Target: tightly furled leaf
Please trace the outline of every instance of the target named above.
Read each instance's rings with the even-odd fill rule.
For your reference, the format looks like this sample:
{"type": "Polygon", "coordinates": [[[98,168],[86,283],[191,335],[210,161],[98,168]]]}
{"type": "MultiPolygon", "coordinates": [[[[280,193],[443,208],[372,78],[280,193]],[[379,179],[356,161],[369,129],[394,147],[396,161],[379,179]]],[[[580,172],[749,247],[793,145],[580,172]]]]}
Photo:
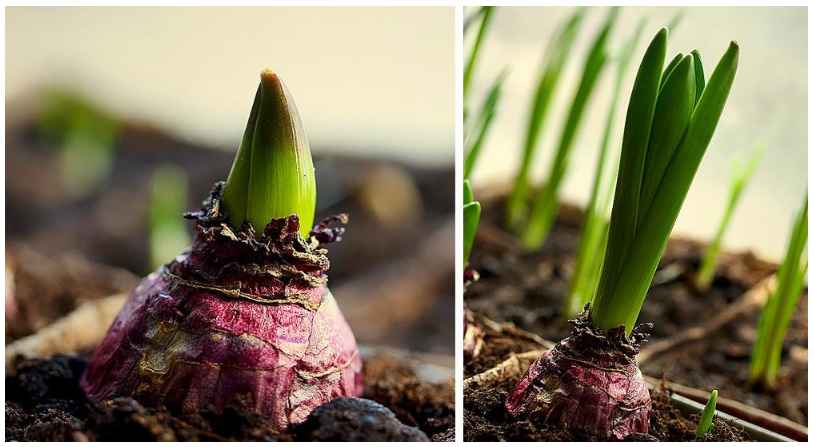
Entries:
{"type": "Polygon", "coordinates": [[[662,29],[651,42],[639,69],[629,104],[623,140],[619,174],[612,213],[605,259],[590,314],[592,322],[605,330],[622,326],[629,332],[634,326],[647,291],[682,205],[703,156],[713,136],[731,88],[737,68],[739,49],[737,43],[732,42],[713,73],[707,86],[698,78],[703,76],[703,70],[695,66],[700,63],[700,57],[692,55],[683,56],[671,71],[663,70],[667,46],[667,29],[662,29]],[[704,89],[696,103],[698,88],[704,89]]]}
{"type": "Polygon", "coordinates": [[[717,402],[718,391],[714,389],[711,393],[700,418],[696,432],[696,437],[702,437],[711,431],[715,427],[712,423],[717,402]]]}
{"type": "Polygon", "coordinates": [[[229,216],[229,220],[233,227],[240,228],[244,221],[251,222],[258,236],[267,222],[295,214],[299,217],[302,235],[307,237],[313,223],[316,201],[316,187],[314,169],[309,146],[298,111],[291,95],[276,73],[266,68],[261,74],[261,81],[239,149],[226,183],[223,205],[229,216]]]}

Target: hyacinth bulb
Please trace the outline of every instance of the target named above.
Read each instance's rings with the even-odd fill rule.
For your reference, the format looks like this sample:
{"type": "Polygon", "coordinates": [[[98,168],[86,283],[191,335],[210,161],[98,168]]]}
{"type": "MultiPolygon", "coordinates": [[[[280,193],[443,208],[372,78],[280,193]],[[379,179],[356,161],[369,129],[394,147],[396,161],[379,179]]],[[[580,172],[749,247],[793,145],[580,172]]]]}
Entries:
{"type": "Polygon", "coordinates": [[[520,381],[510,393],[505,404],[506,411],[511,416],[549,424],[602,439],[622,440],[633,433],[648,433],[651,404],[650,394],[635,359],[640,343],[648,337],[641,331],[650,325],[643,325],[635,329],[630,337],[626,336],[623,326],[603,334],[589,323],[586,311],[570,323],[574,325],[571,334],[545,353],[530,366],[520,381]]]}
{"type": "Polygon", "coordinates": [[[314,214],[312,164],[296,110],[276,75],[266,70],[252,113],[257,119],[249,121],[250,146],[245,137],[229,178],[233,194],[227,197],[230,185],[219,181],[200,210],[184,216],[194,221],[195,236],[192,247],[145,278],[127,299],[84,373],[80,383],[92,402],[130,395],[146,405],[162,405],[184,413],[198,411],[209,404],[220,410],[236,399],[245,399],[253,410],[263,415],[271,426],[281,431],[304,420],[317,407],[339,396],[362,396],[362,364],[355,338],[327,287],[328,258],[325,244],[339,239],[343,229],[330,227],[335,220],[346,222],[344,216],[336,216],[308,229],[314,214]],[[260,194],[302,194],[306,197],[254,202],[254,190],[260,194]],[[245,210],[246,216],[235,226],[235,210],[245,210]],[[281,178],[275,175],[281,167],[292,170],[281,178]],[[278,143],[286,139],[298,143],[288,148],[278,143]],[[308,172],[311,181],[299,181],[308,172]],[[275,159],[264,155],[286,155],[275,159]],[[228,197],[239,202],[228,205],[228,197]]]}

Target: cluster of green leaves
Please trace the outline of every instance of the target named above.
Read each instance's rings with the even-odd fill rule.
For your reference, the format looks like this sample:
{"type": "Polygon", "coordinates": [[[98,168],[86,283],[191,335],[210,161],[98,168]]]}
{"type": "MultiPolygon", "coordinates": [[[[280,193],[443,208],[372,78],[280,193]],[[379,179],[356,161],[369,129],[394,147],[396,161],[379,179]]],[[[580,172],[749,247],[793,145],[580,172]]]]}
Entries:
{"type": "Polygon", "coordinates": [[[109,176],[113,168],[116,144],[120,129],[120,124],[118,120],[74,94],[59,90],[47,92],[43,97],[38,113],[38,133],[44,140],[60,147],[60,169],[67,192],[77,198],[82,198],[96,190],[109,176]]]}
{"type": "Polygon", "coordinates": [[[223,197],[223,205],[233,226],[238,227],[246,220],[252,224],[257,234],[261,234],[267,223],[273,219],[298,214],[301,234],[306,237],[312,228],[315,213],[316,197],[316,186],[314,168],[309,146],[298,111],[290,93],[276,73],[266,68],[261,74],[261,80],[243,137],[225,186],[223,197]]]}
{"type": "Polygon", "coordinates": [[[471,187],[469,180],[464,180],[464,201],[463,214],[464,268],[468,265],[469,257],[470,256],[480,219],[481,211],[481,204],[474,199],[471,187]]]}
{"type": "Polygon", "coordinates": [[[737,70],[739,51],[738,43],[732,42],[706,84],[700,57],[697,51],[689,55],[679,55],[664,69],[668,37],[667,29],[660,29],[645,52],[636,77],[627,112],[619,168],[605,256],[590,314],[593,323],[606,330],[624,325],[628,334],[633,328],[656,269],[691,183],[715,131],[730,91],[737,70]]]}
{"type": "Polygon", "coordinates": [[[554,35],[545,55],[539,80],[532,101],[522,159],[513,189],[507,201],[505,211],[505,224],[510,230],[521,231],[521,225],[527,217],[530,191],[530,168],[535,156],[541,131],[547,117],[550,104],[562,71],[569,57],[578,33],[579,27],[585,13],[585,8],[580,6],[554,35]]]}
{"type": "Polygon", "coordinates": [[[575,93],[562,130],[554,159],[550,167],[545,183],[533,199],[531,208],[521,238],[523,245],[527,250],[536,250],[545,242],[559,210],[558,196],[561,185],[569,165],[570,156],[586,106],[595,88],[597,80],[608,60],[607,43],[612,28],[618,16],[619,7],[612,7],[604,24],[594,40],[585,62],[580,82],[575,93]]]}
{"type": "Polygon", "coordinates": [[[767,388],[775,387],[781,358],[783,340],[787,331],[797,303],[801,295],[807,272],[808,261],[802,255],[807,244],[808,226],[808,203],[806,195],[805,201],[795,220],[789,241],[785,258],[778,272],[776,289],[767,302],[760,316],[757,338],[753,349],[750,366],[750,383],[760,384],[767,388]]]}
{"type": "Polygon", "coordinates": [[[641,34],[644,24],[642,20],[624,45],[618,57],[614,87],[602,139],[592,185],[590,199],[585,211],[578,248],[576,253],[574,271],[571,280],[569,293],[564,303],[563,314],[567,319],[577,314],[592,297],[599,274],[607,241],[608,227],[608,216],[618,164],[618,155],[611,162],[607,162],[612,130],[620,91],[631,61],[633,53],[641,34]]]}
{"type": "Polygon", "coordinates": [[[702,437],[714,429],[713,420],[717,402],[718,392],[717,390],[713,390],[710,395],[702,413],[697,427],[696,434],[698,438],[702,437]]]}
{"type": "Polygon", "coordinates": [[[505,69],[494,81],[481,105],[474,121],[470,119],[471,115],[468,110],[469,91],[476,63],[495,7],[490,6],[484,6],[471,16],[467,18],[465,25],[465,32],[470,29],[473,23],[479,20],[479,25],[477,34],[465,66],[464,77],[464,127],[465,131],[464,144],[464,178],[470,177],[497,111],[497,107],[500,101],[503,83],[506,76],[505,69]]]}
{"type": "Polygon", "coordinates": [[[190,237],[187,223],[180,217],[187,209],[187,199],[188,181],[186,173],[183,168],[173,164],[165,164],[158,167],[152,178],[152,188],[149,212],[149,251],[151,266],[155,268],[172,259],[190,244],[190,237]]]}
{"type": "Polygon", "coordinates": [[[741,196],[742,191],[753,175],[763,152],[765,146],[759,145],[753,150],[748,163],[744,164],[743,160],[737,156],[733,161],[732,173],[729,196],[725,210],[714,237],[708,247],[695,277],[695,286],[698,291],[705,292],[709,289],[716,270],[722,240],[730,222],[734,210],[741,196]]]}

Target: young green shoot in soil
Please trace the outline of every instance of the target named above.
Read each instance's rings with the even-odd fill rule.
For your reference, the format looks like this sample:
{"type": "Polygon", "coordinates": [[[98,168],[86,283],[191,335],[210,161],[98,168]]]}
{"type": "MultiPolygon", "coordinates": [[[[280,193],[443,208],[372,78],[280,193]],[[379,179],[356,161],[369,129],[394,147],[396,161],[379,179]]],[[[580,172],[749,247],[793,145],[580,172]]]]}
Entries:
{"type": "Polygon", "coordinates": [[[733,160],[732,175],[728,201],[715,235],[708,246],[695,278],[695,286],[698,291],[704,293],[708,290],[714,277],[720,252],[721,242],[731,220],[733,212],[738,203],[744,188],[748,183],[755,171],[764,149],[763,145],[758,145],[753,151],[747,164],[738,156],[733,160]]]}
{"type": "Polygon", "coordinates": [[[187,176],[183,168],[172,164],[164,164],[157,169],[152,178],[152,192],[150,204],[149,223],[149,243],[151,268],[156,268],[172,259],[190,245],[191,239],[188,230],[188,224],[179,218],[187,209],[187,176]]]}
{"type": "Polygon", "coordinates": [[[474,242],[475,237],[479,223],[481,212],[481,204],[474,200],[469,180],[464,180],[464,210],[463,214],[464,226],[464,269],[468,265],[469,259],[474,242]]]}
{"type": "Polygon", "coordinates": [[[701,415],[696,432],[696,437],[700,438],[710,432],[714,429],[713,421],[715,409],[716,408],[718,392],[717,390],[713,390],[710,395],[701,415]]]}
{"type": "Polygon", "coordinates": [[[59,161],[60,172],[66,192],[74,199],[80,199],[87,196],[97,190],[113,171],[117,141],[121,126],[116,118],[101,110],[79,97],[63,91],[54,91],[44,94],[37,116],[38,134],[48,142],[59,145],[60,154],[59,161]]]}
{"type": "MultiPolygon", "coordinates": [[[[97,404],[118,397],[132,397],[145,406],[165,406],[191,415],[210,409],[220,413],[239,398],[275,432],[283,432],[305,420],[314,409],[339,396],[362,396],[362,363],[356,341],[327,285],[330,265],[326,244],[339,240],[344,230],[332,224],[347,222],[345,214],[334,215],[312,226],[315,212],[315,174],[308,145],[293,98],[277,75],[268,69],[263,70],[249,120],[226,184],[217,182],[199,209],[175,217],[194,221],[192,246],[172,256],[133,290],[79,381],[89,400],[97,404]]],[[[156,190],[182,189],[183,177],[176,172],[157,177],[156,190]]]]}
{"type": "Polygon", "coordinates": [[[505,69],[498,77],[490,89],[479,111],[477,118],[472,126],[466,129],[464,155],[464,179],[470,178],[481,149],[484,143],[493,119],[496,113],[498,104],[501,96],[503,83],[506,75],[505,69]]]}
{"type": "Polygon", "coordinates": [[[705,87],[700,57],[696,54],[683,56],[673,68],[662,75],[667,48],[667,29],[661,29],[646,52],[638,72],[627,112],[619,171],[604,262],[590,312],[592,323],[606,330],[623,326],[628,334],[632,331],[661,256],[701,160],[713,136],[731,88],[737,68],[739,49],[736,41],[731,43],[705,87]]]}
{"type": "Polygon", "coordinates": [[[505,206],[505,224],[508,229],[515,230],[519,229],[519,225],[527,218],[527,212],[530,184],[529,171],[536,152],[541,131],[562,70],[570,55],[581,22],[585,12],[585,7],[579,7],[556,34],[547,49],[536,91],[531,106],[522,160],[514,186],[505,206]]]}
{"type": "Polygon", "coordinates": [[[606,45],[609,35],[618,15],[619,7],[612,7],[604,24],[593,43],[586,60],[580,82],[573,99],[560,138],[558,147],[545,184],[539,191],[534,199],[525,228],[522,235],[522,242],[525,248],[530,251],[538,249],[546,240],[557,214],[559,208],[558,197],[560,187],[567,171],[571,152],[585,108],[594,90],[596,82],[608,59],[606,45]]]}
{"type": "Polygon", "coordinates": [[[256,234],[260,235],[265,225],[273,219],[295,214],[299,215],[300,231],[305,238],[311,230],[315,214],[316,192],[314,169],[309,146],[298,111],[283,83],[275,73],[266,68],[261,75],[261,80],[243,137],[223,192],[223,205],[233,226],[238,229],[245,220],[251,223],[256,234]]]}
{"type": "Polygon", "coordinates": [[[463,81],[464,107],[466,110],[467,97],[477,60],[494,10],[494,6],[483,6],[468,22],[465,29],[468,29],[472,22],[470,21],[480,18],[480,24],[476,38],[466,62],[463,81]]]}
{"type": "Polygon", "coordinates": [[[777,274],[777,283],[776,288],[764,307],[759,321],[758,332],[751,359],[749,379],[752,384],[760,385],[769,390],[776,386],[784,339],[796,306],[799,300],[806,277],[808,263],[803,254],[807,242],[808,228],[808,203],[806,195],[805,201],[795,220],[790,237],[785,258],[777,274]]]}
{"type": "Polygon", "coordinates": [[[601,439],[624,440],[632,434],[649,432],[652,399],[636,360],[640,344],[647,339],[648,324],[633,328],[642,304],[681,207],[698,167],[715,131],[734,79],[738,61],[739,46],[732,41],[705,87],[698,54],[685,56],[668,72],[663,75],[667,46],[668,30],[662,29],[656,35],[643,56],[630,97],[623,136],[620,162],[605,254],[596,292],[587,310],[571,321],[573,325],[570,335],[556,344],[533,363],[507,397],[504,408],[514,418],[522,417],[601,439]]]}
{"type": "Polygon", "coordinates": [[[619,95],[636,46],[644,26],[644,20],[642,20],[630,38],[623,47],[618,57],[615,82],[594,176],[589,202],[586,208],[580,239],[575,258],[575,264],[568,295],[564,303],[563,316],[568,319],[573,318],[593,296],[601,266],[607,240],[609,211],[618,163],[618,154],[611,163],[606,162],[619,95]]]}

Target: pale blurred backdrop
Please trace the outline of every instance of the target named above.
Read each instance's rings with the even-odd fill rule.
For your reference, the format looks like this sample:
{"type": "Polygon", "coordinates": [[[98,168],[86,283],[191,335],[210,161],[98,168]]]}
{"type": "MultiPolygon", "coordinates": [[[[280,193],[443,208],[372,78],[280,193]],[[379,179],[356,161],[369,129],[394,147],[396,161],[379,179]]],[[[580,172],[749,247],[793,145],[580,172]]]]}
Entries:
{"type": "MultiPolygon", "coordinates": [[[[670,31],[668,59],[678,52],[700,51],[708,78],[731,39],[739,42],[741,50],[739,70],[723,116],[680,214],[674,233],[708,241],[713,235],[727,199],[731,161],[735,152],[749,153],[760,139],[768,145],[754,177],[744,192],[723,243],[728,250],[750,249],[774,261],[783,256],[793,217],[801,205],[807,188],[808,106],[807,7],[687,7],[677,28],[670,31]]],[[[573,7],[497,7],[474,74],[471,104],[477,107],[498,74],[505,68],[509,69],[496,117],[471,180],[476,190],[512,182],[520,162],[527,123],[527,116],[542,59],[554,30],[573,12],[573,7]]],[[[587,202],[615,74],[615,62],[605,68],[584,115],[562,191],[562,199],[582,205],[587,202]]],[[[541,135],[533,176],[538,183],[546,173],[588,50],[607,13],[607,7],[591,7],[580,29],[578,39],[562,77],[541,135]]],[[[611,149],[618,152],[629,95],[642,54],[653,35],[678,14],[679,7],[624,7],[610,37],[612,51],[617,51],[642,17],[648,18],[621,93],[611,149]]],[[[475,38],[467,36],[465,55],[475,38]]],[[[465,15],[474,12],[475,8],[465,8],[465,15]]]]}
{"type": "Polygon", "coordinates": [[[375,154],[422,163],[452,163],[454,138],[454,35],[454,8],[413,7],[407,8],[220,8],[34,8],[6,7],[6,101],[44,84],[70,87],[113,112],[160,125],[194,142],[236,147],[244,128],[261,69],[268,66],[279,73],[295,97],[314,150],[375,154]]]}

